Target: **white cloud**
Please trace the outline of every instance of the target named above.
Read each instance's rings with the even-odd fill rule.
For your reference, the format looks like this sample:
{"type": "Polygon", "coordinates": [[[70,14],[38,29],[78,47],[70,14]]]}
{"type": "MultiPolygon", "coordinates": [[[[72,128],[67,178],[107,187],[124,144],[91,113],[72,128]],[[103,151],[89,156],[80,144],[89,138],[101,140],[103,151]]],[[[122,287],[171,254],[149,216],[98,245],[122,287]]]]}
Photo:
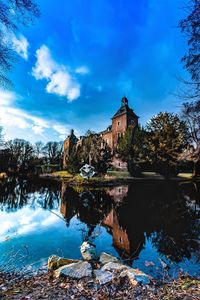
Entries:
{"type": "Polygon", "coordinates": [[[21,138],[27,138],[37,140],[41,139],[46,141],[48,140],[47,135],[47,130],[49,130],[51,134],[57,135],[57,139],[58,138],[64,139],[69,133],[71,128],[68,124],[64,125],[54,120],[48,120],[35,116],[32,114],[28,113],[24,110],[16,107],[17,95],[13,93],[8,91],[4,91],[0,90],[0,125],[2,125],[5,133],[6,133],[6,139],[11,139],[17,136],[21,138]]]}
{"type": "Polygon", "coordinates": [[[75,72],[78,74],[88,74],[89,72],[89,71],[88,67],[84,66],[82,66],[77,68],[76,68],[75,72]]]}
{"type": "Polygon", "coordinates": [[[26,60],[28,59],[28,51],[29,43],[27,39],[21,34],[20,34],[18,39],[13,33],[12,40],[12,44],[14,49],[20,56],[26,60]]]}
{"type": "Polygon", "coordinates": [[[10,212],[9,214],[4,211],[0,211],[0,242],[1,242],[5,241],[6,237],[13,238],[19,235],[24,235],[29,234],[37,229],[38,230],[43,230],[43,228],[49,226],[49,227],[54,226],[58,226],[56,225],[60,223],[60,219],[56,216],[49,213],[49,211],[45,211],[42,209],[38,208],[37,210],[33,210],[29,207],[25,205],[22,209],[15,212],[10,212]]]}
{"type": "Polygon", "coordinates": [[[43,44],[36,52],[36,57],[37,59],[35,67],[32,68],[32,74],[37,80],[45,78],[45,79],[49,79],[53,73],[57,68],[57,66],[56,64],[51,57],[51,55],[49,49],[44,45],[43,44]]]}
{"type": "Polygon", "coordinates": [[[46,45],[42,45],[36,52],[36,56],[37,60],[35,65],[32,69],[32,74],[37,80],[46,79],[48,83],[47,82],[46,91],[49,93],[55,94],[61,96],[66,96],[69,102],[76,100],[80,95],[80,85],[77,80],[69,70],[64,66],[57,63],[52,57],[49,49],[46,45]]]}

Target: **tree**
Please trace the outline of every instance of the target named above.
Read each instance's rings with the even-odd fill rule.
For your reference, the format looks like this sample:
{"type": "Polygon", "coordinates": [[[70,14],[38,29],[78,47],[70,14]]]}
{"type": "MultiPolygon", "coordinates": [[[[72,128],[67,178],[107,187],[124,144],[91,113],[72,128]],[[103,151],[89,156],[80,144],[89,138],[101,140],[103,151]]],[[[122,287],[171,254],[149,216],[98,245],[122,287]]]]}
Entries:
{"type": "Polygon", "coordinates": [[[141,165],[144,161],[145,151],[145,142],[144,144],[146,134],[144,130],[138,126],[133,125],[129,125],[128,129],[121,139],[119,141],[118,148],[117,146],[117,151],[124,162],[125,161],[127,164],[129,173],[134,176],[134,175],[138,175],[139,172],[140,174],[141,165]]]}
{"type": "Polygon", "coordinates": [[[186,125],[184,121],[180,120],[179,116],[171,113],[165,112],[161,112],[152,118],[147,124],[146,128],[148,133],[147,144],[147,149],[149,154],[149,158],[153,164],[157,167],[160,173],[167,177],[174,173],[176,171],[177,163],[180,154],[186,146],[188,139],[188,131],[186,125]]]}
{"type": "Polygon", "coordinates": [[[3,128],[4,127],[0,126],[0,146],[4,145],[3,144],[3,128]]]}
{"type": "Polygon", "coordinates": [[[188,97],[195,98],[199,99],[200,93],[200,0],[190,0],[188,7],[187,5],[188,15],[184,19],[180,21],[179,25],[183,34],[186,36],[188,43],[188,48],[187,52],[182,59],[183,64],[184,62],[184,67],[189,73],[193,82],[184,81],[192,88],[192,95],[190,89],[189,90],[188,97]]]}
{"type": "Polygon", "coordinates": [[[39,17],[40,13],[38,8],[34,0],[0,0],[0,84],[4,85],[8,85],[10,82],[6,75],[6,72],[11,69],[13,62],[16,58],[12,43],[8,42],[8,37],[17,32],[19,28],[19,25],[28,25],[32,23],[33,19],[39,17]]]}
{"type": "Polygon", "coordinates": [[[81,147],[79,146],[74,145],[73,148],[72,148],[67,160],[67,168],[68,172],[72,174],[76,174],[78,173],[80,169],[82,164],[80,163],[82,162],[81,157],[81,147]]]}
{"type": "Polygon", "coordinates": [[[22,139],[13,139],[15,140],[11,140],[6,143],[5,146],[9,154],[9,167],[14,170],[20,170],[24,171],[28,169],[32,160],[33,160],[34,156],[34,151],[33,147],[29,142],[22,139]]]}
{"type": "Polygon", "coordinates": [[[43,154],[43,150],[44,146],[43,142],[39,141],[37,142],[36,142],[34,146],[34,150],[36,158],[40,159],[41,157],[42,159],[43,154]]]}
{"type": "Polygon", "coordinates": [[[47,142],[47,144],[43,147],[43,151],[45,158],[46,159],[47,163],[52,164],[62,164],[63,154],[63,142],[57,142],[49,141],[51,142],[47,142]]]}
{"type": "Polygon", "coordinates": [[[182,158],[186,160],[192,161],[194,165],[193,172],[193,176],[195,176],[200,175],[200,101],[194,101],[196,102],[185,103],[183,104],[182,113],[182,117],[183,119],[186,123],[189,130],[189,146],[187,150],[183,154],[182,158]]]}
{"type": "Polygon", "coordinates": [[[85,138],[84,139],[80,148],[81,158],[81,160],[83,164],[87,163],[95,167],[96,172],[100,173],[101,174],[105,174],[110,164],[111,160],[111,150],[107,144],[102,138],[99,134],[89,131],[88,131],[85,138]]]}
{"type": "Polygon", "coordinates": [[[79,172],[80,168],[85,164],[89,164],[93,166],[94,167],[96,172],[100,174],[105,174],[110,164],[111,160],[111,150],[99,134],[96,133],[91,131],[87,131],[86,135],[78,145],[75,144],[69,155],[67,165],[67,170],[71,173],[75,174],[75,173],[79,172]]]}

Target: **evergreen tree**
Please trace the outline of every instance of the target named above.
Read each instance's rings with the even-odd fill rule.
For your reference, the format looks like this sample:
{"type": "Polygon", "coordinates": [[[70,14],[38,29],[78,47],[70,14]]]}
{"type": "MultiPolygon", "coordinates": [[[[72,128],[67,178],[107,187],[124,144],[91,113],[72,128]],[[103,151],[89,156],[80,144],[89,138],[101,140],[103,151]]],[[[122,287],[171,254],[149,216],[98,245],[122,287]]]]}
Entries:
{"type": "Polygon", "coordinates": [[[180,154],[187,145],[188,137],[188,131],[186,125],[184,121],[180,120],[179,116],[171,113],[165,112],[161,112],[152,118],[148,123],[146,127],[148,133],[147,144],[147,149],[149,158],[154,165],[157,166],[160,173],[167,177],[174,173],[176,171],[177,163],[180,154]]]}
{"type": "Polygon", "coordinates": [[[145,145],[144,141],[146,133],[145,132],[141,127],[133,125],[130,125],[124,135],[120,138],[117,150],[118,153],[124,162],[125,161],[127,164],[129,173],[134,176],[140,174],[142,162],[143,164],[146,153],[145,145]]]}

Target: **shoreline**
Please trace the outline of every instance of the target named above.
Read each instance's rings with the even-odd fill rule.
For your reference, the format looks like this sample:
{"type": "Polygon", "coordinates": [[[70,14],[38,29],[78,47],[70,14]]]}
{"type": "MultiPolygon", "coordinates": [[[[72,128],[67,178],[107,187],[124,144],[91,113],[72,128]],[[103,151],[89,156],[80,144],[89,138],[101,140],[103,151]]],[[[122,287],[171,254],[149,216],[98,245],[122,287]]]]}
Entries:
{"type": "Polygon", "coordinates": [[[49,173],[50,174],[40,174],[38,178],[46,180],[53,180],[61,182],[64,182],[69,184],[69,186],[76,186],[97,187],[112,187],[122,185],[124,185],[136,182],[141,182],[152,183],[156,182],[160,183],[165,182],[196,182],[200,181],[200,178],[187,178],[175,177],[169,178],[167,179],[161,176],[155,177],[133,177],[119,178],[105,177],[107,178],[96,177],[88,179],[78,179],[75,177],[68,178],[68,177],[57,176],[49,173]]]}
{"type": "Polygon", "coordinates": [[[20,277],[16,274],[11,274],[0,272],[0,299],[34,299],[32,300],[40,299],[80,299],[84,300],[105,299],[135,299],[144,300],[148,299],[159,300],[161,299],[166,300],[175,299],[180,300],[185,299],[189,300],[196,299],[200,299],[200,281],[194,277],[184,276],[174,280],[164,280],[161,282],[153,281],[148,285],[140,285],[134,286],[125,278],[116,278],[111,282],[101,285],[97,284],[94,279],[86,279],[54,278],[52,271],[48,271],[47,273],[39,274],[32,276],[25,277],[20,277]]]}

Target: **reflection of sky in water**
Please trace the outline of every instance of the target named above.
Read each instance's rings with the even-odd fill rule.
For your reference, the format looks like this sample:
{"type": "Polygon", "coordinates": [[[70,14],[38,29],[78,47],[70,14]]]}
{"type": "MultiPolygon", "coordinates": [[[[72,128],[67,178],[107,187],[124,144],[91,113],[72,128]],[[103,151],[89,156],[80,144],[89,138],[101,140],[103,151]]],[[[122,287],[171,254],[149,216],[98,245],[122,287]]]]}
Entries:
{"type": "MultiPolygon", "coordinates": [[[[55,201],[53,210],[42,208],[44,200],[44,193],[35,192],[28,195],[28,203],[21,208],[17,209],[7,210],[6,205],[1,204],[0,219],[0,265],[8,264],[7,266],[19,268],[30,265],[37,267],[47,262],[48,256],[55,254],[70,258],[81,258],[80,247],[88,230],[87,225],[74,216],[70,221],[70,225],[66,227],[66,223],[60,211],[59,201],[55,201]]],[[[145,238],[145,242],[144,247],[141,251],[138,258],[133,262],[133,266],[142,270],[154,276],[159,275],[163,272],[162,261],[170,263],[168,259],[157,251],[156,247],[152,245],[151,238],[145,238]],[[152,262],[149,267],[148,262],[152,262]]],[[[93,234],[94,238],[93,242],[96,244],[98,255],[103,251],[119,256],[113,245],[113,239],[111,234],[109,234],[106,228],[102,226],[96,226],[93,234]]],[[[194,255],[190,260],[183,260],[181,263],[172,265],[171,274],[176,274],[178,269],[181,268],[185,271],[189,271],[190,274],[200,274],[200,266],[197,262],[194,255]]]]}

